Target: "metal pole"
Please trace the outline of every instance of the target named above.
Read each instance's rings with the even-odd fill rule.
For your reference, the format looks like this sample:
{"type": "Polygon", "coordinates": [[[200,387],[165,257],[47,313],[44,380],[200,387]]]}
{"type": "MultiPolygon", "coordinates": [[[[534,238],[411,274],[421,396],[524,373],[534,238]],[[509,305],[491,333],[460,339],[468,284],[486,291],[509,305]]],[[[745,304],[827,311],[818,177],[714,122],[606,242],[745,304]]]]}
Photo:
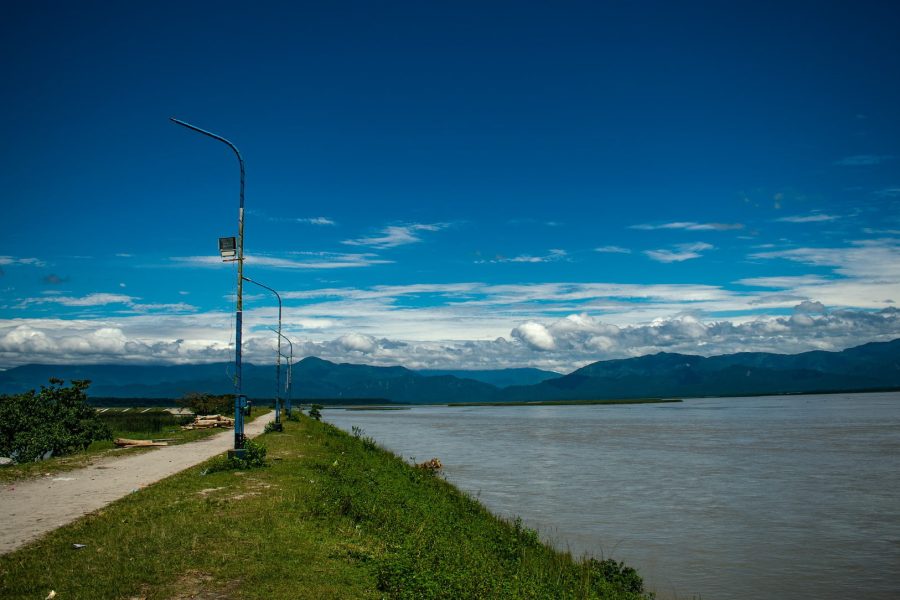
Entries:
{"type": "Polygon", "coordinates": [[[288,365],[286,385],[285,387],[286,391],[286,397],[285,412],[287,416],[291,416],[292,404],[292,377],[293,355],[292,341],[287,337],[279,332],[275,332],[283,339],[288,342],[290,355],[288,365]]]}
{"type": "Polygon", "coordinates": [[[270,291],[276,296],[278,303],[278,328],[277,349],[276,372],[275,397],[275,427],[279,430],[282,428],[280,416],[280,399],[279,395],[280,379],[281,351],[281,337],[283,337],[281,333],[282,313],[282,301],[280,296],[276,290],[257,281],[251,279],[247,277],[242,277],[246,281],[252,283],[270,291]]]}
{"type": "Polygon", "coordinates": [[[235,335],[235,373],[234,384],[236,393],[234,407],[235,413],[234,450],[238,451],[244,448],[244,432],[243,409],[246,404],[246,399],[242,392],[242,291],[244,251],[244,206],[245,172],[244,162],[238,148],[225,138],[170,116],[172,122],[222,142],[232,149],[238,160],[240,169],[240,182],[238,226],[238,252],[237,256],[238,270],[235,335]]]}

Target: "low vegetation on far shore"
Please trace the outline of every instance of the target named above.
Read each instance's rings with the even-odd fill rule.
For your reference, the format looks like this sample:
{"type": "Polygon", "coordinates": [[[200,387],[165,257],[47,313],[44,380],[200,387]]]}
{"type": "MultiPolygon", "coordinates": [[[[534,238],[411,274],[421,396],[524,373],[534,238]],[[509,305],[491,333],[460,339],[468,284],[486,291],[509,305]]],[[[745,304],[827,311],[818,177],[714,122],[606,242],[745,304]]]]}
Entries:
{"type": "Polygon", "coordinates": [[[45,598],[53,590],[58,598],[185,598],[190,597],[267,599],[312,598],[599,598],[635,600],[649,598],[636,571],[612,560],[578,560],[542,544],[537,534],[518,521],[508,522],[491,515],[480,503],[448,484],[430,469],[417,468],[381,449],[359,429],[354,436],[304,416],[300,421],[286,421],[284,431],[266,434],[257,439],[267,447],[268,467],[243,471],[208,472],[208,463],[192,468],[137,492],[0,559],[0,596],[7,598],[45,598]]]}
{"type": "Polygon", "coordinates": [[[629,399],[601,399],[579,400],[563,400],[529,401],[491,402],[476,402],[468,403],[464,402],[447,404],[446,406],[455,407],[482,406],[559,406],[582,405],[613,405],[636,404],[673,403],[682,402],[682,399],[646,398],[641,398],[629,399]]]}

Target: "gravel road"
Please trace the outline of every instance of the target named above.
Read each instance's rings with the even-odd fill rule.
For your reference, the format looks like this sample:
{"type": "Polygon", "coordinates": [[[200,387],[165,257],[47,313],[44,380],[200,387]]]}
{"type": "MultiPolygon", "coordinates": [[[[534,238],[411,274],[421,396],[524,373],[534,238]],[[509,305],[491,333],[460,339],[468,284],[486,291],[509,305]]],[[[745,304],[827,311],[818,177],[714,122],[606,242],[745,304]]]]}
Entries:
{"type": "MultiPolygon", "coordinates": [[[[204,461],[233,447],[233,429],[195,442],[165,447],[127,457],[115,457],[98,461],[89,467],[40,478],[0,485],[0,554],[8,553],[36,539],[45,533],[75,520],[139,489],[204,461]]],[[[260,434],[267,423],[275,417],[271,412],[245,425],[245,435],[252,437],[260,434]]]]}

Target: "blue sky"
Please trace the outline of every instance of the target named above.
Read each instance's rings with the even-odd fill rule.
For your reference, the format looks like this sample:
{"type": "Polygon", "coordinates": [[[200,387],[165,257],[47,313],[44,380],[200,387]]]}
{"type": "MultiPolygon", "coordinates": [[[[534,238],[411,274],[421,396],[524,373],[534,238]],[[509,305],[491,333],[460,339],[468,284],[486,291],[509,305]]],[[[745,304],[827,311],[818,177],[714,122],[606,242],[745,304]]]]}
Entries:
{"type": "MultiPolygon", "coordinates": [[[[0,368],[31,363],[228,361],[233,354],[234,265],[218,261],[216,238],[237,233],[237,163],[226,146],[168,122],[172,115],[225,136],[239,147],[247,164],[246,274],[283,292],[286,328],[298,356],[415,367],[483,368],[531,365],[565,372],[592,361],[664,351],[710,354],[748,350],[787,352],[845,347],[900,336],[900,38],[900,7],[891,2],[699,3],[372,3],[152,4],[28,2],[9,8],[0,27],[5,73],[0,85],[0,187],[4,194],[0,237],[0,368]]],[[[245,352],[255,362],[271,361],[275,308],[271,295],[247,285],[245,352]]]]}

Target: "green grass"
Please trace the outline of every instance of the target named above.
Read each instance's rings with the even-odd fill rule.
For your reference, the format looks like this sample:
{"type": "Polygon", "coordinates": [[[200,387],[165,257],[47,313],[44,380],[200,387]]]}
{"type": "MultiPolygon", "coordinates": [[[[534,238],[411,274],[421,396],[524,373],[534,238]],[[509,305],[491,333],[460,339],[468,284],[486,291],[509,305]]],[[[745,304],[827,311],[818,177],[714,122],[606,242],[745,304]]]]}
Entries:
{"type": "MultiPolygon", "coordinates": [[[[110,425],[114,438],[121,437],[133,439],[166,439],[168,444],[175,445],[199,440],[224,431],[223,429],[181,430],[181,422],[190,422],[193,418],[178,417],[159,409],[153,409],[145,413],[139,408],[126,411],[119,409],[112,409],[101,414],[101,418],[110,425]]],[[[51,458],[47,460],[0,467],[0,483],[9,483],[20,480],[65,472],[91,465],[97,460],[118,456],[125,456],[140,452],[152,451],[152,448],[136,448],[124,449],[116,447],[112,440],[94,441],[86,450],[65,456],[51,458]]],[[[254,407],[249,422],[263,414],[270,412],[270,408],[254,407]]]]}
{"type": "Polygon", "coordinates": [[[610,399],[576,400],[534,401],[494,402],[452,403],[445,405],[452,407],[485,406],[554,406],[577,405],[612,405],[635,404],[644,404],[667,403],[682,402],[682,399],[640,398],[634,399],[610,399]]]}
{"type": "Polygon", "coordinates": [[[187,598],[202,591],[204,598],[289,599],[298,598],[640,598],[638,577],[629,569],[608,561],[579,562],[542,544],[533,530],[495,518],[482,505],[431,473],[411,467],[367,438],[350,436],[329,425],[304,417],[300,422],[285,422],[285,431],[258,437],[268,448],[270,466],[243,472],[225,471],[202,476],[203,464],[139,491],[16,552],[0,557],[0,598],[44,598],[53,589],[59,598],[187,598]],[[82,550],[72,549],[72,543],[87,544],[82,550]]]}

